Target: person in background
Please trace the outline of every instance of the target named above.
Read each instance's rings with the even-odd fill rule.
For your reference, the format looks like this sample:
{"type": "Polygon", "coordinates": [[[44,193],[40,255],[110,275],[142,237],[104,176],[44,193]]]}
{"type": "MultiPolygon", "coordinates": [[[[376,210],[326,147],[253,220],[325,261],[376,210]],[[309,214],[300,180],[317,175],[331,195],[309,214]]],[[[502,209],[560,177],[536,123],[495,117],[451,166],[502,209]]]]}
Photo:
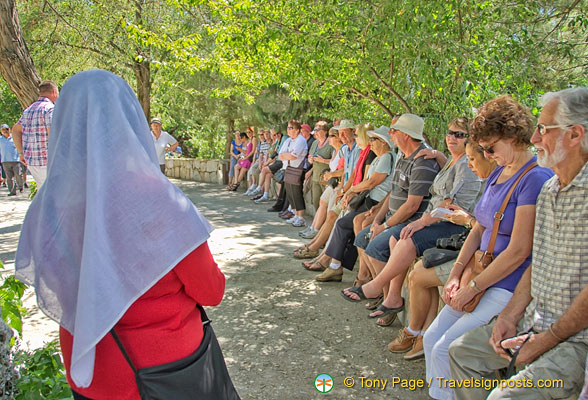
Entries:
{"type": "Polygon", "coordinates": [[[15,146],[19,154],[20,161],[27,166],[37,184],[37,189],[40,189],[46,179],[47,171],[47,148],[52,120],[53,109],[59,96],[59,91],[55,82],[49,81],[43,81],[39,87],[39,98],[26,109],[19,120],[12,128],[12,134],[15,146]]]}
{"type": "Polygon", "coordinates": [[[231,141],[230,148],[230,159],[229,170],[228,177],[230,182],[234,176],[234,166],[238,163],[241,153],[240,149],[243,148],[241,140],[241,134],[239,130],[235,130],[235,138],[231,141]]]}
{"type": "Polygon", "coordinates": [[[151,121],[151,130],[156,152],[161,172],[165,175],[165,152],[173,152],[177,148],[178,144],[177,140],[168,133],[162,130],[162,121],[158,118],[153,118],[151,121]]]}
{"type": "Polygon", "coordinates": [[[15,259],[16,278],[35,286],[39,307],[60,325],[60,343],[68,381],[77,400],[100,399],[140,400],[134,374],[109,332],[113,327],[137,369],[173,362],[194,353],[203,339],[203,327],[198,305],[209,306],[219,304],[224,294],[225,278],[214,261],[207,244],[212,227],[183,193],[162,174],[144,113],[133,91],[124,80],[107,71],[92,70],[78,73],[65,83],[62,96],[55,109],[48,156],[47,184],[33,199],[24,220],[15,259]]]}
{"type": "Polygon", "coordinates": [[[14,144],[13,139],[10,134],[8,125],[4,124],[1,128],[0,145],[0,158],[2,161],[2,166],[5,173],[9,192],[8,196],[17,196],[17,187],[21,193],[23,190],[23,185],[22,176],[20,172],[20,164],[18,152],[14,144]]]}

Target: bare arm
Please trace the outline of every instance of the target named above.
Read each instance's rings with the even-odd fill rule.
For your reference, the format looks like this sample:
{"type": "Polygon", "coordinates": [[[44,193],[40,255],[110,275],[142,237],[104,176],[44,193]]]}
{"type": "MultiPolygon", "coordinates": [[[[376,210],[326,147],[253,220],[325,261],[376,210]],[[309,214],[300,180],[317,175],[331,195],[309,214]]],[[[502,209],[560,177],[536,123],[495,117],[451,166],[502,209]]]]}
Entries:
{"type": "Polygon", "coordinates": [[[370,178],[350,188],[348,192],[352,192],[358,193],[363,191],[372,189],[383,182],[389,174],[374,172],[370,178]]]}
{"type": "MultiPolygon", "coordinates": [[[[515,217],[511,239],[506,249],[501,253],[475,279],[476,286],[480,289],[485,289],[509,275],[520,266],[529,255],[532,249],[535,214],[535,205],[524,205],[516,208],[515,217]]],[[[465,305],[478,293],[469,285],[464,287],[460,287],[453,299],[451,305],[454,309],[461,311],[465,305]]],[[[470,260],[459,259],[465,263],[470,260]]]]}
{"type": "Polygon", "coordinates": [[[14,143],[19,155],[20,161],[26,165],[26,163],[24,159],[22,141],[22,125],[18,123],[16,123],[12,128],[12,135],[14,143]]]}
{"type": "Polygon", "coordinates": [[[388,226],[392,226],[396,225],[405,221],[413,215],[419,208],[424,196],[408,195],[408,198],[386,222],[388,226]]]}

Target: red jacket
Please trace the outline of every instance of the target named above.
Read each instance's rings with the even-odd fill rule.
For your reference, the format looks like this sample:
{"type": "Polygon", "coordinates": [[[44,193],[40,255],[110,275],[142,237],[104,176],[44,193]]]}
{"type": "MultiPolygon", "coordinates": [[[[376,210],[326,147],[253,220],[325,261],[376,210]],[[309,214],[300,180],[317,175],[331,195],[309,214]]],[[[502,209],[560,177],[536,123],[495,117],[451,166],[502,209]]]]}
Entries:
{"type": "MultiPolygon", "coordinates": [[[[214,261],[206,242],[182,260],[174,269],[167,274],[134,303],[129,308],[115,326],[116,331],[136,368],[142,368],[178,360],[194,352],[201,342],[203,334],[200,312],[196,307],[197,303],[207,307],[217,305],[221,302],[224,292],[225,278],[214,261]]],[[[133,372],[109,333],[97,345],[93,379],[89,388],[78,388],[72,381],[70,375],[71,356],[73,337],[67,330],[60,328],[60,340],[68,381],[74,391],[86,397],[97,400],[107,399],[140,400],[133,372]]]]}

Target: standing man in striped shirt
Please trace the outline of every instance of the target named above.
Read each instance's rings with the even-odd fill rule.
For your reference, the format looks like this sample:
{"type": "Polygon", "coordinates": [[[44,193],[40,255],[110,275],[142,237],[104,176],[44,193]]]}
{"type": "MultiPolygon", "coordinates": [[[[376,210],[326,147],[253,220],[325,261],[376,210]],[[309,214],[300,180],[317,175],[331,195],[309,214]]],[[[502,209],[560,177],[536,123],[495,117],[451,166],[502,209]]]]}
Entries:
{"type": "Polygon", "coordinates": [[[37,184],[37,188],[40,188],[46,179],[47,169],[47,150],[54,105],[59,95],[59,91],[57,85],[51,81],[43,81],[39,87],[39,98],[26,109],[17,123],[13,126],[12,131],[14,142],[20,157],[20,161],[26,165],[32,174],[37,184]]]}
{"type": "Polygon", "coordinates": [[[475,382],[499,378],[509,379],[493,390],[491,386],[455,386],[454,391],[455,399],[563,399],[579,393],[584,381],[584,371],[588,349],[588,320],[585,313],[588,308],[588,143],[588,88],[574,88],[546,94],[542,99],[543,108],[531,141],[536,146],[538,165],[553,169],[556,175],[544,184],[537,200],[532,256],[532,262],[520,280],[511,299],[495,321],[466,333],[451,344],[449,351],[452,378],[458,382],[474,378],[475,382]],[[497,375],[496,370],[509,367],[506,376],[497,375]]]}

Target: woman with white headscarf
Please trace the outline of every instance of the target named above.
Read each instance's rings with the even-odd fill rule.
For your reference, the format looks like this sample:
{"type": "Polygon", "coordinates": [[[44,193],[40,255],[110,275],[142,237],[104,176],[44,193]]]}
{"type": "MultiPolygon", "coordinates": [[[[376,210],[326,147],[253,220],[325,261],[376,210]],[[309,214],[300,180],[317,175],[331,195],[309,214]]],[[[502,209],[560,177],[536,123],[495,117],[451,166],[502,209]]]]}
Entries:
{"type": "Polygon", "coordinates": [[[172,362],[193,353],[202,340],[203,328],[197,305],[217,305],[223,297],[225,279],[214,261],[206,243],[212,228],[187,197],[161,173],[146,118],[133,92],[124,80],[106,71],[94,70],[77,74],[63,86],[62,95],[56,104],[49,143],[47,180],[32,202],[24,221],[16,257],[16,274],[18,278],[35,286],[39,307],[60,325],[60,340],[69,382],[77,399],[139,399],[135,377],[109,332],[113,326],[135,366],[140,368],[172,362]]]}

